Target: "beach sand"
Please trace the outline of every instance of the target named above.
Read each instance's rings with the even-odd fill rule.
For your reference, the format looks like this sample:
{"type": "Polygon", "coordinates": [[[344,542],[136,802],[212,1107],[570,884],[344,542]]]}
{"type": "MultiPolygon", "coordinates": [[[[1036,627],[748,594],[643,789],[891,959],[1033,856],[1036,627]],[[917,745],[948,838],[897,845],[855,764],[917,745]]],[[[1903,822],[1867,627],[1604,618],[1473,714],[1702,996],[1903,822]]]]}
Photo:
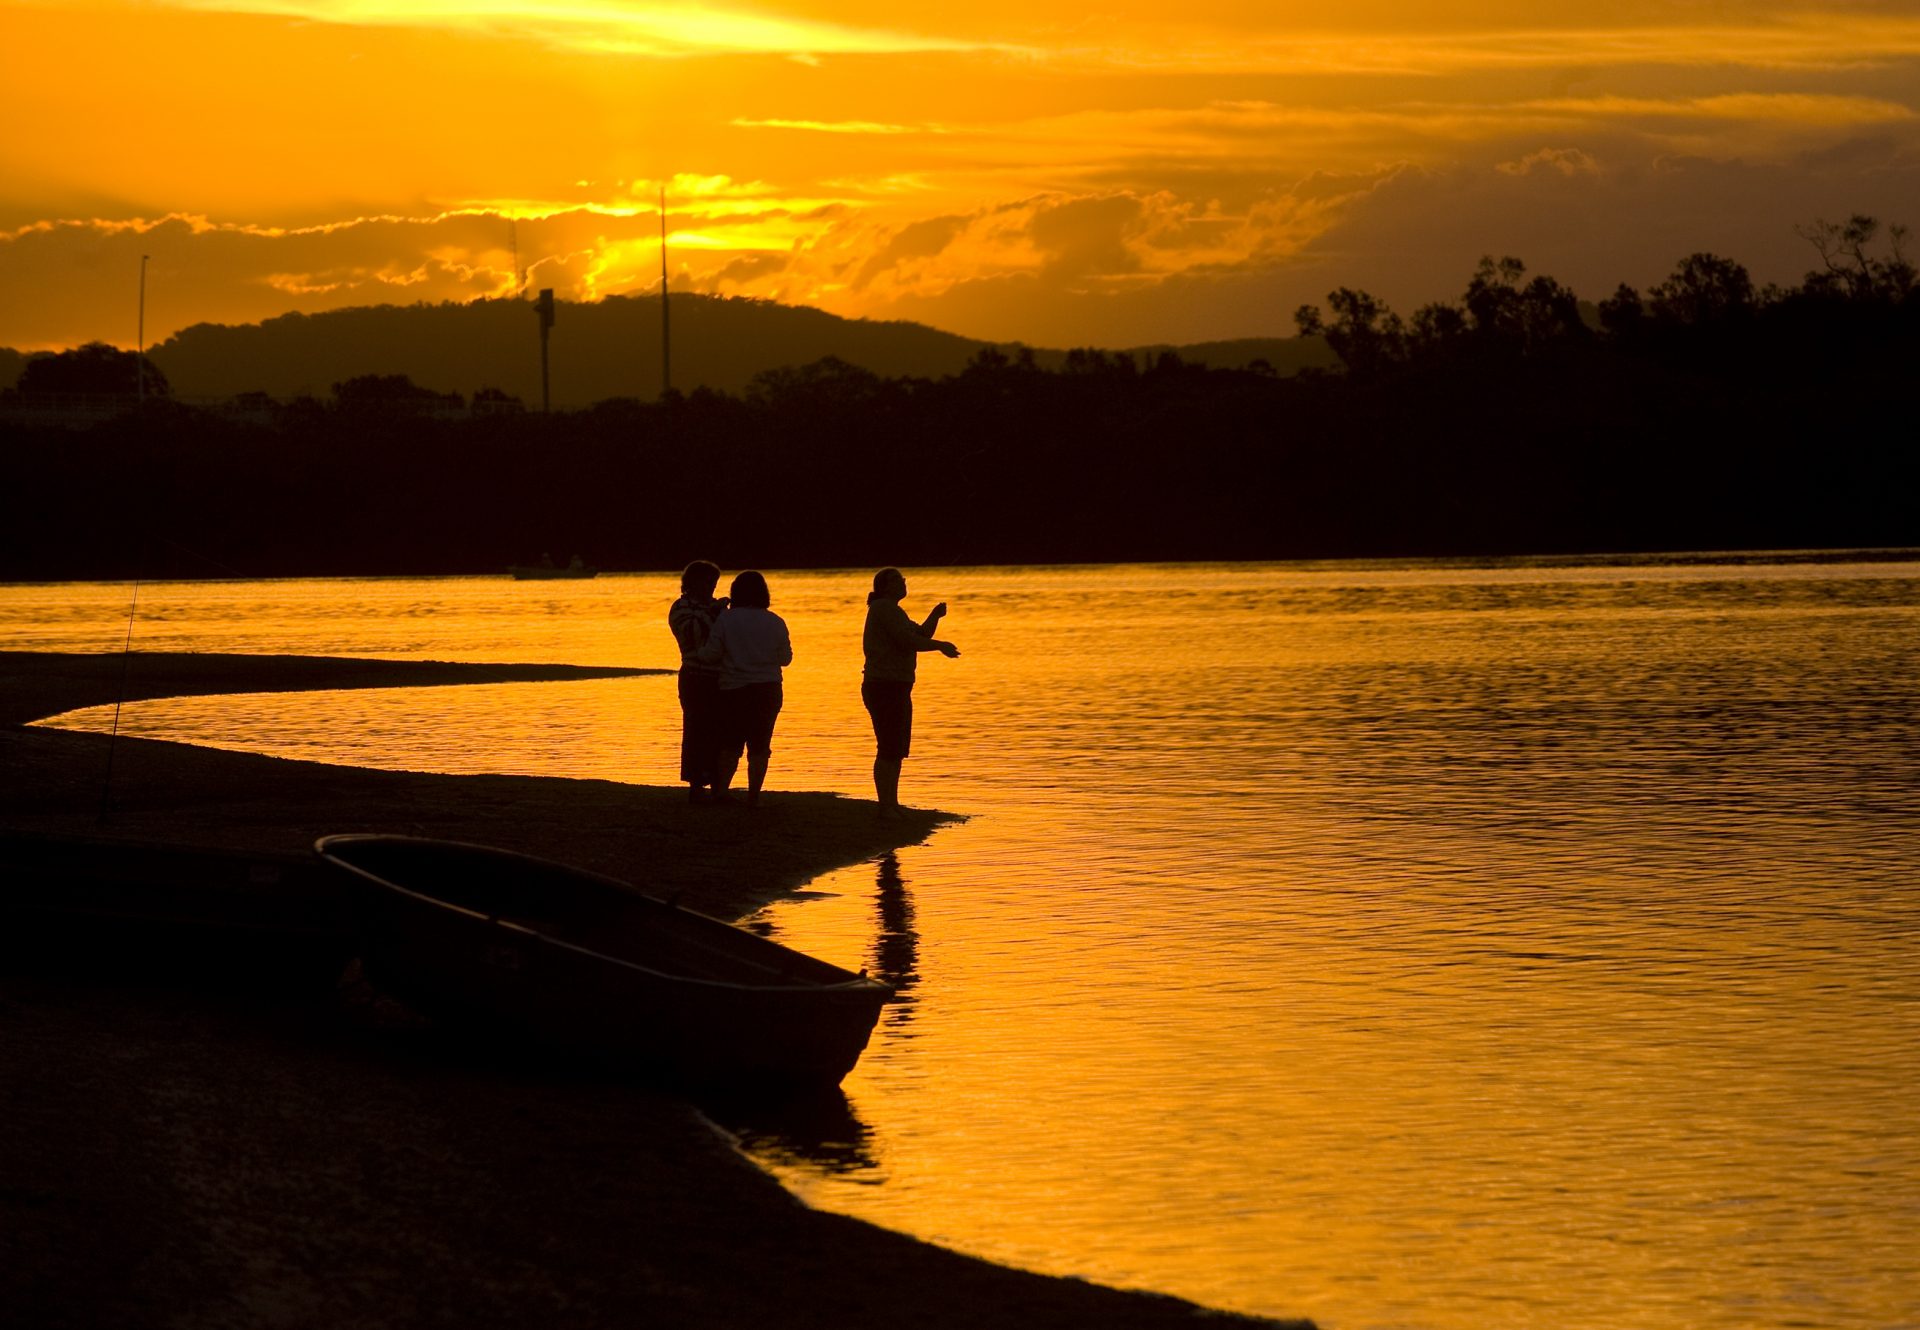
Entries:
{"type": "MultiPolygon", "coordinates": [[[[673,1095],[481,1046],[417,1017],[350,978],[316,993],[177,982],[49,960],[17,935],[0,986],[0,1325],[25,1327],[925,1327],[1164,1326],[1241,1321],[1175,1299],[1006,1269],[801,1204],[742,1156],[697,1108],[673,1095]]],[[[126,696],[589,678],[641,671],[226,656],[0,653],[0,836],[28,832],[304,855],[318,834],[388,830],[497,844],[598,869],[731,918],[825,871],[925,837],[941,815],[882,824],[867,801],[780,792],[757,811],[689,807],[682,791],[588,781],[374,772],[123,738],[113,746],[111,791],[102,817],[107,738],[26,727],[28,720],[115,700],[126,667],[126,696]]]]}

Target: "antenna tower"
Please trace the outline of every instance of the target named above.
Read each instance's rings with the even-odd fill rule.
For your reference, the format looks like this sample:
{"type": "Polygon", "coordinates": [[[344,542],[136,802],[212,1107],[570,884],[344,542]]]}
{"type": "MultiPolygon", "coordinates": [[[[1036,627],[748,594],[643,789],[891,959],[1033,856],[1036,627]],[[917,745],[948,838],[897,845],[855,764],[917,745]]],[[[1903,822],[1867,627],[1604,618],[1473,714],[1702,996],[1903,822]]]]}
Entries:
{"type": "Polygon", "coordinates": [[[669,301],[667,243],[667,220],[664,183],[660,189],[661,280],[662,328],[662,397],[671,391],[669,301]]]}

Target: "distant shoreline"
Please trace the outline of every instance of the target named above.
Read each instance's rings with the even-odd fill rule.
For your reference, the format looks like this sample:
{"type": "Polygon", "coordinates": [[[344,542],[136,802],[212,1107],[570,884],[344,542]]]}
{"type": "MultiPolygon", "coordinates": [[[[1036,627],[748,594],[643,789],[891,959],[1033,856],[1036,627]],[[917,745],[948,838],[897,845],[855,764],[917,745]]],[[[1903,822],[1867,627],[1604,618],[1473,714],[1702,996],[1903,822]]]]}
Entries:
{"type": "MultiPolygon", "coordinates": [[[[1776,549],[1677,549],[1622,551],[1343,555],[1232,559],[1128,559],[1027,562],[970,562],[914,565],[923,569],[1034,570],[1077,568],[1267,566],[1340,569],[1376,565],[1447,567],[1512,567],[1748,565],[1774,564],[1901,563],[1920,561],[1920,546],[1836,546],[1776,549]]],[[[0,578],[0,587],[116,585],[138,581],[141,585],[245,583],[291,581],[513,580],[504,568],[473,571],[321,572],[283,573],[259,576],[197,577],[193,576],[0,578]]],[[[868,565],[763,562],[759,566],[773,572],[871,574],[868,565]]],[[[678,575],[679,568],[600,568],[596,579],[678,575]]],[[[542,581],[535,586],[552,591],[553,583],[542,581]]]]}

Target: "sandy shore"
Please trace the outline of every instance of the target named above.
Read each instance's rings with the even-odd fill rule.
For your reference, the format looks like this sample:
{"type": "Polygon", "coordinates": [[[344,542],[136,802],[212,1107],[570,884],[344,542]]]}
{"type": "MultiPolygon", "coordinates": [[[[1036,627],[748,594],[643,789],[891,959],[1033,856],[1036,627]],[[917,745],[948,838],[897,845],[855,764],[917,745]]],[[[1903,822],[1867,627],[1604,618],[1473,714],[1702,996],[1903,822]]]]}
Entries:
{"type": "MultiPolygon", "coordinates": [[[[548,1327],[1169,1326],[1222,1317],[1178,1300],[1008,1270],[802,1205],[741,1157],[694,1107],[669,1095],[479,1050],[356,986],[283,994],[83,973],[35,956],[29,942],[0,969],[0,1324],[39,1327],[548,1327]]],[[[756,813],[688,807],[680,791],[583,781],[374,772],[124,739],[114,747],[111,794],[101,815],[106,739],[23,727],[34,718],[112,701],[122,682],[120,657],[0,652],[0,829],[303,854],[316,835],[347,830],[399,831],[500,844],[610,872],[731,917],[820,873],[926,836],[939,817],[883,825],[869,803],[822,794],[778,794],[756,813]]],[[[588,678],[640,671],[135,653],[126,677],[126,696],[588,678]]]]}

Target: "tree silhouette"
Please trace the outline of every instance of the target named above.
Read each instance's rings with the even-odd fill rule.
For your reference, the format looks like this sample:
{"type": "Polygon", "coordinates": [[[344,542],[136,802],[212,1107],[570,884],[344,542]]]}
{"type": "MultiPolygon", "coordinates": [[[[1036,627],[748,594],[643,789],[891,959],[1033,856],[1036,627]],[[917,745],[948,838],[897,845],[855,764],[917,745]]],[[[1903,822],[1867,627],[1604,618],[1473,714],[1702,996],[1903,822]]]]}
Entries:
{"type": "Polygon", "coordinates": [[[877,394],[882,383],[880,376],[832,355],[802,366],[778,368],[757,374],[749,383],[746,394],[749,401],[778,408],[804,406],[811,409],[846,406],[868,401],[877,394]]]}
{"type": "Polygon", "coordinates": [[[410,416],[424,413],[438,405],[460,405],[459,394],[442,394],[416,384],[405,374],[368,374],[333,383],[331,392],[338,409],[349,414],[366,417],[410,416]]]}
{"type": "Polygon", "coordinates": [[[1702,251],[1683,259],[1668,280],[1651,290],[1651,314],[1662,323],[1695,327],[1727,322],[1753,313],[1755,302],[1754,286],[1746,269],[1735,261],[1702,251]]]}
{"type": "Polygon", "coordinates": [[[166,379],[152,363],[135,352],[122,350],[101,342],[93,342],[69,351],[29,358],[15,387],[22,393],[114,394],[131,395],[141,392],[141,372],[144,365],[145,391],[149,396],[166,397],[170,391],[166,379]]]}
{"type": "Polygon", "coordinates": [[[1317,306],[1303,305],[1295,313],[1296,324],[1302,336],[1323,336],[1352,373],[1364,376],[1376,374],[1405,359],[1408,341],[1402,320],[1388,305],[1366,292],[1343,287],[1328,295],[1328,304],[1335,318],[1332,323],[1325,322],[1317,306]]]}
{"type": "Polygon", "coordinates": [[[1647,316],[1645,303],[1637,290],[1626,283],[1621,283],[1612,295],[1600,303],[1598,310],[1602,328],[1610,335],[1618,339],[1629,339],[1638,335],[1644,328],[1647,316]]]}
{"type": "Polygon", "coordinates": [[[1879,259],[1868,252],[1880,232],[1880,223],[1870,215],[1855,214],[1844,224],[1818,220],[1795,229],[1797,233],[1813,245],[1823,262],[1823,270],[1808,274],[1805,285],[1812,294],[1841,293],[1857,299],[1903,300],[1915,287],[1916,271],[1903,252],[1908,232],[1903,224],[1888,228],[1890,256],[1879,259]]]}

